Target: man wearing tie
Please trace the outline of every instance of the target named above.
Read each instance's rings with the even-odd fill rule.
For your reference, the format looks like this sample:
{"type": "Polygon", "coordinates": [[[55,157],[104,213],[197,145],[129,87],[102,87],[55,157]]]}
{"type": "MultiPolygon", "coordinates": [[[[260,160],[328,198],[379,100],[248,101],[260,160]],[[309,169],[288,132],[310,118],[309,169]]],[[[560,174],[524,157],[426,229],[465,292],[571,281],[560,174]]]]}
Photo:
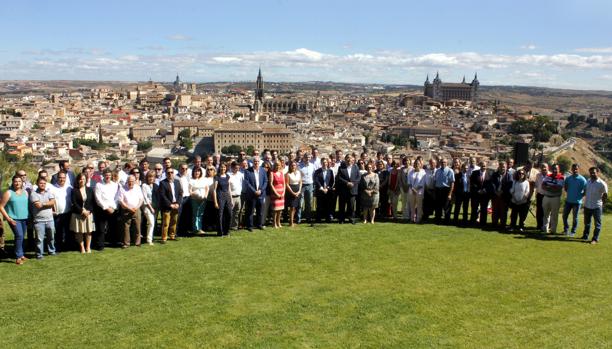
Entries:
{"type": "Polygon", "coordinates": [[[338,170],[338,174],[335,181],[337,190],[339,197],[339,223],[343,224],[347,215],[349,216],[352,224],[355,224],[355,208],[356,198],[358,194],[358,187],[361,177],[359,173],[359,169],[355,166],[355,159],[351,155],[347,155],[343,166],[338,170]]]}
{"type": "Polygon", "coordinates": [[[321,167],[314,172],[314,180],[316,201],[317,205],[316,210],[316,220],[318,224],[324,218],[328,224],[331,222],[333,211],[336,207],[332,207],[335,203],[333,191],[334,179],[333,171],[329,167],[329,162],[327,158],[322,158],[320,162],[321,167]]]}
{"type": "Polygon", "coordinates": [[[246,171],[243,185],[246,187],[245,194],[246,212],[246,227],[248,231],[252,231],[253,225],[253,212],[255,209],[255,222],[256,228],[263,230],[264,229],[262,220],[263,216],[262,213],[263,203],[266,196],[268,180],[266,172],[260,165],[261,161],[259,157],[253,157],[253,166],[246,171]]]}
{"type": "Polygon", "coordinates": [[[489,180],[487,173],[486,163],[481,160],[479,169],[472,171],[470,178],[471,213],[470,220],[471,224],[475,225],[478,217],[478,213],[480,208],[480,225],[484,227],[486,225],[487,215],[487,211],[489,200],[489,196],[486,191],[485,182],[489,180]]]}

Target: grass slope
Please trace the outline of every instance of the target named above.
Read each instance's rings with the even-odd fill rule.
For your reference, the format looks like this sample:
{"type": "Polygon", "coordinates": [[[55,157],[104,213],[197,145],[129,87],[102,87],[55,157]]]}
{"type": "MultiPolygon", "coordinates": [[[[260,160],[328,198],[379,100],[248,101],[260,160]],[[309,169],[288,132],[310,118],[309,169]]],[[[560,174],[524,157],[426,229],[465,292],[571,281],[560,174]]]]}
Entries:
{"type": "Polygon", "coordinates": [[[90,255],[66,253],[40,261],[31,260],[21,267],[0,262],[3,295],[0,313],[0,348],[27,347],[193,347],[385,347],[588,348],[612,346],[612,249],[611,220],[606,218],[601,243],[597,246],[555,238],[501,234],[477,230],[429,225],[418,226],[386,223],[350,226],[331,225],[235,234],[230,238],[187,238],[175,243],[122,250],[112,249],[90,255]]]}

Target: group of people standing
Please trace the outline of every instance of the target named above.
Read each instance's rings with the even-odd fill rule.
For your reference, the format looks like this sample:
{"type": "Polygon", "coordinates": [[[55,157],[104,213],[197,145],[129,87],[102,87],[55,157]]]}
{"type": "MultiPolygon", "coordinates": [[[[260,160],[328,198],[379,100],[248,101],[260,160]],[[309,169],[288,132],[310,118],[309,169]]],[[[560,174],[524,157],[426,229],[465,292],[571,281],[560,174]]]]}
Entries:
{"type": "MultiPolygon", "coordinates": [[[[517,170],[512,159],[499,163],[496,169],[489,170],[486,162],[470,158],[466,164],[455,158],[451,164],[444,158],[421,159],[404,156],[395,159],[391,154],[344,154],[340,150],[321,158],[317,149],[308,152],[298,151],[282,157],[275,151],[255,152],[249,159],[243,151],[236,158],[223,161],[219,155],[195,156],[191,165],[184,163],[174,167],[169,157],[151,167],[146,158],[137,165],[129,162],[112,170],[101,160],[96,169],[90,164],[75,175],[67,161],[59,161],[59,171],[50,178],[45,170],[40,171],[33,185],[23,169],[16,172],[0,203],[0,212],[14,233],[16,264],[25,262],[24,238],[35,242],[36,258],[79,247],[80,253],[90,253],[92,247],[102,251],[107,245],[128,248],[132,245],[153,244],[156,230],[160,234],[159,244],[177,240],[181,234],[202,235],[214,229],[219,236],[228,236],[231,230],[265,229],[266,224],[281,229],[284,220],[291,227],[301,223],[355,223],[359,220],[374,225],[376,217],[394,220],[400,218],[412,223],[421,223],[433,217],[435,224],[453,224],[522,232],[534,191],[536,195],[537,227],[546,233],[556,233],[562,194],[567,193],[563,213],[564,233],[574,237],[578,224],[578,210],[584,206],[585,225],[582,238],[588,240],[591,221],[595,221],[592,243],[599,241],[603,204],[607,198],[607,184],[599,178],[599,169],[591,167],[588,180],[579,174],[580,167],[575,163],[566,179],[555,165],[542,164],[539,171],[529,163],[517,170]],[[571,231],[568,222],[570,212],[573,218],[571,231]],[[491,207],[491,226],[487,221],[491,207]]],[[[5,254],[3,236],[0,232],[0,253],[5,254]]]]}

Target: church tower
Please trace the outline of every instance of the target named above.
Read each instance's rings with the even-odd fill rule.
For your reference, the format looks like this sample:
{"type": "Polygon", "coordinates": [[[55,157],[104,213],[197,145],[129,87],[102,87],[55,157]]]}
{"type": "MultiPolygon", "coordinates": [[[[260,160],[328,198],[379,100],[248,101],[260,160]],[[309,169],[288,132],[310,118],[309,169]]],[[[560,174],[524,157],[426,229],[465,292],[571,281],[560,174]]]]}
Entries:
{"type": "Polygon", "coordinates": [[[262,76],[261,72],[261,68],[259,68],[259,70],[256,82],[255,96],[255,100],[260,102],[263,103],[264,95],[264,85],[262,76]]]}
{"type": "Polygon", "coordinates": [[[173,84],[173,85],[175,92],[180,92],[181,88],[181,84],[180,79],[178,74],[178,72],[175,80],[173,84]]]}
{"type": "Polygon", "coordinates": [[[478,90],[480,85],[477,77],[477,73],[476,72],[473,80],[470,85],[471,85],[471,92],[472,102],[477,103],[479,99],[479,92],[478,90]]]}

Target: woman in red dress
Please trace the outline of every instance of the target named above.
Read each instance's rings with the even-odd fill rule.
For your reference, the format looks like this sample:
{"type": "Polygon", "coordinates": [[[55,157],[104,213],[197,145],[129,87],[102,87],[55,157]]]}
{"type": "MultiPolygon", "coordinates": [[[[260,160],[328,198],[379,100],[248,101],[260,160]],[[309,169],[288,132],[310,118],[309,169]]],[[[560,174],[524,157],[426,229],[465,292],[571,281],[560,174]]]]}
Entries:
{"type": "Polygon", "coordinates": [[[282,171],[283,166],[282,166],[281,162],[277,160],[273,165],[271,173],[271,179],[270,181],[272,205],[274,213],[274,228],[281,228],[281,215],[283,208],[284,210],[285,182],[284,175],[282,171]]]}

